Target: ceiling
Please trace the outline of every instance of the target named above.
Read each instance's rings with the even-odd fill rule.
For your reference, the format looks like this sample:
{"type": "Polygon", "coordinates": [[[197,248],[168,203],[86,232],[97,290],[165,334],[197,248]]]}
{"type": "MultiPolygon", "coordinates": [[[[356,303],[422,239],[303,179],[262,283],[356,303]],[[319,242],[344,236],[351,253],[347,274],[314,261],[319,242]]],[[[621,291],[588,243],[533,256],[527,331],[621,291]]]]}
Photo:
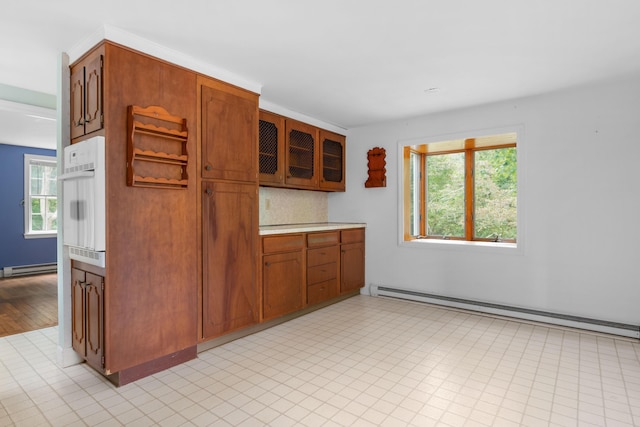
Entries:
{"type": "Polygon", "coordinates": [[[56,120],[56,115],[54,110],[18,103],[6,101],[0,99],[0,144],[5,144],[25,146],[48,149],[56,149],[56,137],[57,133],[56,120]]]}
{"type": "Polygon", "coordinates": [[[23,0],[4,5],[0,23],[0,83],[55,95],[59,53],[69,51],[106,24],[228,72],[260,87],[262,100],[344,129],[547,92],[640,72],[640,2],[636,0],[408,0],[326,0],[318,1],[282,0],[190,0],[182,2],[163,0],[23,0]]]}

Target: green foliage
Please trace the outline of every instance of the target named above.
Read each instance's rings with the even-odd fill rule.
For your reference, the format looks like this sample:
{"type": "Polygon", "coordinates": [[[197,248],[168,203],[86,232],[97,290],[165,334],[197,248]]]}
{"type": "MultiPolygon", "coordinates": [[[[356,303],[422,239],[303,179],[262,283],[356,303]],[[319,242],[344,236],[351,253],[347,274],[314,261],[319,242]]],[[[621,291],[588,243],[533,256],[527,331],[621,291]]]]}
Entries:
{"type": "Polygon", "coordinates": [[[32,197],[30,205],[31,205],[31,231],[55,231],[57,228],[57,198],[53,197],[42,196],[40,197],[32,197]]]}
{"type": "Polygon", "coordinates": [[[510,148],[497,149],[475,152],[475,237],[488,238],[515,239],[517,235],[517,197],[516,148],[510,148]]]}
{"type": "MultiPolygon", "coordinates": [[[[474,191],[475,201],[475,236],[483,238],[515,239],[517,235],[517,168],[515,148],[503,148],[475,152],[474,191]]],[[[427,234],[434,236],[447,236],[464,237],[465,233],[465,164],[464,153],[433,155],[427,157],[427,234]]]]}
{"type": "Polygon", "coordinates": [[[464,189],[464,153],[457,153],[453,154],[427,156],[427,235],[464,237],[465,194],[464,189]]]}

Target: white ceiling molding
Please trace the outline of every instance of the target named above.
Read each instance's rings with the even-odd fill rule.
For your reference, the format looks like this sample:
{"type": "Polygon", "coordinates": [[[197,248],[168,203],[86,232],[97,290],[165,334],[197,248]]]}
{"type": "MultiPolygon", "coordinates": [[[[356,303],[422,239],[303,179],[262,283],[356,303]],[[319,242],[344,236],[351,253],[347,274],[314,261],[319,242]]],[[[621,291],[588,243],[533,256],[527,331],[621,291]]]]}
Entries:
{"type": "MultiPolygon", "coordinates": [[[[263,87],[258,83],[249,81],[225,70],[166,47],[160,44],[138,36],[111,25],[105,25],[67,51],[71,63],[75,62],[90,49],[105,39],[169,62],[224,81],[251,91],[260,94],[263,87]]],[[[335,132],[343,134],[347,131],[341,127],[315,119],[311,117],[288,109],[260,98],[260,107],[269,111],[279,114],[335,132]]]]}
{"type": "Polygon", "coordinates": [[[348,132],[346,129],[342,127],[328,123],[322,121],[314,118],[288,109],[260,97],[259,102],[260,108],[268,111],[312,125],[317,126],[317,127],[344,135],[348,132]]]}
{"type": "Polygon", "coordinates": [[[261,94],[262,85],[248,80],[235,74],[162,45],[113,26],[106,24],[67,51],[71,63],[75,62],[85,53],[103,40],[111,41],[166,61],[224,81],[256,93],[261,94]]]}

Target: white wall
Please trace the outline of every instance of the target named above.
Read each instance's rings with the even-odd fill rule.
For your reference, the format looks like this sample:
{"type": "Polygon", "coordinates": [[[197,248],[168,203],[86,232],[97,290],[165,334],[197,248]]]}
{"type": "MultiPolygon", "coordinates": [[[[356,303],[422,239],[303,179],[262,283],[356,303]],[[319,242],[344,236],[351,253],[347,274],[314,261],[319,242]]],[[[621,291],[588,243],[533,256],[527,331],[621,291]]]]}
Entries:
{"type": "Polygon", "coordinates": [[[367,222],[366,283],[396,287],[443,295],[625,323],[640,324],[640,280],[638,276],[640,229],[640,75],[587,87],[396,122],[350,129],[347,142],[347,192],[329,195],[329,220],[367,222]],[[520,245],[523,250],[516,254],[446,249],[436,245],[416,249],[400,246],[398,242],[398,141],[415,139],[522,124],[525,135],[518,145],[523,154],[519,207],[524,215],[520,245]],[[377,146],[385,148],[387,153],[387,188],[364,189],[367,176],[367,150],[377,146]]]}

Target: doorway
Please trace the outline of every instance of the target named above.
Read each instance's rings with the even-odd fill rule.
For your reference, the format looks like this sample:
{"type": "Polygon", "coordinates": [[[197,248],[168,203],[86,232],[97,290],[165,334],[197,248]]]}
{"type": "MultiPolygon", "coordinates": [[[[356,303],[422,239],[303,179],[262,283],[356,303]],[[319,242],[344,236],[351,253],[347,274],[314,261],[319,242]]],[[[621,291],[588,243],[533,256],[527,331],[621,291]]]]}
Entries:
{"type": "Polygon", "coordinates": [[[17,334],[58,325],[58,300],[57,273],[52,273],[4,278],[0,278],[0,337],[17,334]]]}

